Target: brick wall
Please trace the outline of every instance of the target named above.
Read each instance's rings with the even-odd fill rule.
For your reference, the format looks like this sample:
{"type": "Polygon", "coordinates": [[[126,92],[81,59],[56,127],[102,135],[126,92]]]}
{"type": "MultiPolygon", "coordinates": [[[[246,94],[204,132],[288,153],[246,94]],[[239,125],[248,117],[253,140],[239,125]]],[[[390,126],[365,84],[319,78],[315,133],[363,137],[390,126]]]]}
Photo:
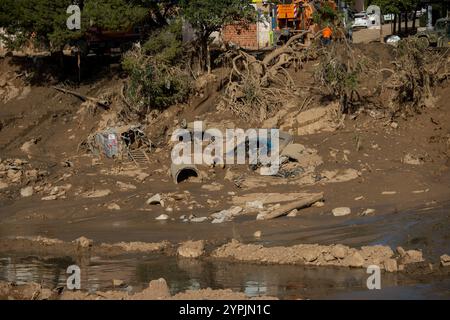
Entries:
{"type": "Polygon", "coordinates": [[[250,49],[258,49],[257,36],[257,32],[256,23],[254,24],[249,24],[248,26],[244,26],[237,24],[233,24],[225,26],[222,31],[222,35],[224,43],[228,43],[231,42],[243,48],[250,49]]]}

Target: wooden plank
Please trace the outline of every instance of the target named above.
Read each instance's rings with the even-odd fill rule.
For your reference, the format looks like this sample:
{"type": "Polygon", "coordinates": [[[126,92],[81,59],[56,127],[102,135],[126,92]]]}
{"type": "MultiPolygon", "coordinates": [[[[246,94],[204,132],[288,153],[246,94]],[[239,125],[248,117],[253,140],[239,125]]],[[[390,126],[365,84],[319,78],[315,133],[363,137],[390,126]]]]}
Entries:
{"type": "Polygon", "coordinates": [[[313,204],[324,199],[323,193],[317,193],[313,194],[310,194],[300,199],[281,206],[273,211],[261,218],[264,220],[268,220],[276,218],[281,216],[286,215],[291,211],[295,209],[300,209],[311,206],[313,204]]]}

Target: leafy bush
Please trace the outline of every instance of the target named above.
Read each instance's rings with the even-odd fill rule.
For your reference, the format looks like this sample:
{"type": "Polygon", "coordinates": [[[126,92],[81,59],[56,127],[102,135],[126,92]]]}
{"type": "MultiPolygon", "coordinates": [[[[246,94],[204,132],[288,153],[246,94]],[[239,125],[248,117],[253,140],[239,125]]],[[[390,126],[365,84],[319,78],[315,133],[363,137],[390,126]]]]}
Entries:
{"type": "Polygon", "coordinates": [[[127,98],[135,107],[139,113],[144,114],[150,110],[157,109],[161,110],[174,104],[184,102],[188,98],[190,91],[190,78],[188,74],[181,66],[183,50],[182,49],[182,43],[181,22],[177,19],[165,27],[155,32],[145,44],[141,48],[137,46],[125,55],[122,64],[123,68],[129,75],[129,83],[126,93],[127,98]]]}

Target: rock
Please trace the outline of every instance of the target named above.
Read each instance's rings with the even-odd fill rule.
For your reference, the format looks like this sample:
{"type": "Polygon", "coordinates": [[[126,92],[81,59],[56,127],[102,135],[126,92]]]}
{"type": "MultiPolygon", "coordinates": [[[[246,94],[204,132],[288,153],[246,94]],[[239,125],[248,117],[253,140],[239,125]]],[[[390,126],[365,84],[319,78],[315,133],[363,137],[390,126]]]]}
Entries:
{"type": "Polygon", "coordinates": [[[359,252],[355,252],[352,254],[347,256],[343,261],[344,264],[351,267],[361,267],[363,266],[365,261],[364,259],[359,252]]]}
{"type": "Polygon", "coordinates": [[[168,220],[170,217],[166,214],[161,214],[161,215],[155,218],[155,220],[162,221],[168,220]]]}
{"type": "Polygon", "coordinates": [[[397,251],[401,257],[402,257],[406,255],[406,251],[400,246],[396,248],[397,251]]]}
{"type": "Polygon", "coordinates": [[[153,292],[162,298],[170,297],[170,293],[169,288],[165,279],[161,278],[157,280],[152,280],[149,284],[149,288],[146,290],[153,292]]]}
{"type": "Polygon", "coordinates": [[[394,191],[384,191],[383,190],[382,195],[394,195],[398,192],[394,191]]]}
{"type": "Polygon", "coordinates": [[[31,147],[35,145],[37,142],[37,140],[35,139],[31,139],[23,144],[20,149],[23,152],[29,154],[30,152],[31,147]]]}
{"type": "Polygon", "coordinates": [[[303,258],[306,262],[311,262],[316,261],[320,253],[317,249],[312,248],[310,249],[306,249],[301,252],[301,254],[303,258]]]}
{"type": "Polygon", "coordinates": [[[194,218],[190,219],[190,221],[196,223],[200,223],[204,222],[208,220],[208,217],[197,217],[199,218],[194,218]]]}
{"type": "Polygon", "coordinates": [[[388,259],[384,261],[384,267],[387,272],[394,272],[398,271],[398,267],[397,262],[395,259],[388,259]]]}
{"type": "Polygon", "coordinates": [[[364,199],[364,196],[359,196],[353,199],[356,201],[359,201],[364,199]]]}
{"type": "Polygon", "coordinates": [[[446,254],[445,254],[440,257],[441,265],[444,267],[450,266],[450,256],[446,254]]]}
{"type": "Polygon", "coordinates": [[[347,207],[340,207],[332,210],[333,215],[337,217],[344,216],[351,214],[351,209],[347,207]]]}
{"type": "Polygon", "coordinates": [[[91,247],[93,244],[93,240],[87,238],[83,236],[73,241],[79,246],[77,247],[86,248],[84,249],[91,247]]]}
{"type": "Polygon", "coordinates": [[[295,209],[291,211],[287,216],[288,217],[296,217],[298,212],[298,209],[295,209]]]}
{"type": "Polygon", "coordinates": [[[113,279],[112,282],[114,287],[121,287],[125,285],[125,282],[122,280],[117,279],[113,279]]]}
{"type": "Polygon", "coordinates": [[[21,196],[25,198],[25,197],[29,197],[33,195],[33,187],[29,186],[28,187],[22,188],[20,191],[21,196]]]}
{"type": "Polygon", "coordinates": [[[336,258],[341,259],[345,258],[346,257],[348,253],[348,249],[346,246],[340,245],[336,245],[334,246],[333,246],[330,253],[336,258]]]}
{"type": "Polygon", "coordinates": [[[325,205],[326,204],[322,201],[319,201],[315,203],[311,206],[319,208],[321,207],[324,207],[325,205]]]}
{"type": "Polygon", "coordinates": [[[185,258],[197,258],[201,256],[205,253],[205,244],[203,240],[199,240],[201,241],[188,241],[181,244],[177,251],[178,255],[185,258]]]}
{"type": "Polygon", "coordinates": [[[405,264],[416,263],[424,261],[422,252],[417,250],[408,250],[402,258],[402,263],[405,264]]]}
{"type": "Polygon", "coordinates": [[[267,215],[267,212],[262,212],[258,214],[256,218],[256,220],[264,220],[266,215],[267,215]]]}
{"type": "Polygon", "coordinates": [[[110,210],[120,210],[121,208],[118,204],[114,203],[110,203],[109,205],[108,203],[107,209],[110,210]]]}
{"type": "Polygon", "coordinates": [[[396,129],[398,128],[398,123],[397,122],[393,122],[390,124],[391,128],[396,129]]]}
{"type": "Polygon", "coordinates": [[[260,237],[261,239],[262,233],[261,231],[260,231],[256,231],[253,235],[254,237],[259,239],[260,237]]]}
{"type": "Polygon", "coordinates": [[[21,181],[20,180],[22,176],[22,171],[18,170],[9,169],[7,172],[7,177],[11,182],[15,183],[19,181],[21,181]]]}
{"type": "Polygon", "coordinates": [[[9,186],[7,183],[0,181],[0,190],[8,188],[9,186]]]}
{"type": "Polygon", "coordinates": [[[246,204],[246,208],[249,209],[262,209],[264,208],[263,203],[263,202],[259,200],[254,200],[256,201],[247,202],[246,204]]]}
{"type": "Polygon", "coordinates": [[[160,195],[161,194],[155,194],[155,195],[148,199],[146,202],[147,205],[154,205],[161,204],[159,205],[164,206],[164,203],[160,195]]]}

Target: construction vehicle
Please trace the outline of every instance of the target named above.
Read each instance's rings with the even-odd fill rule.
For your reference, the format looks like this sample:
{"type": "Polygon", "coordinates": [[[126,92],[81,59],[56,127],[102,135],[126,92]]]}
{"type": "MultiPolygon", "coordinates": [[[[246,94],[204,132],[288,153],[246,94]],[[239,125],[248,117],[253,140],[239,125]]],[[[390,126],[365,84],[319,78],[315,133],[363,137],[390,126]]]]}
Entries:
{"type": "Polygon", "coordinates": [[[281,3],[277,5],[276,22],[276,30],[278,31],[280,39],[287,39],[299,32],[306,30],[310,30],[314,25],[314,16],[320,7],[326,5],[334,10],[338,10],[334,1],[330,0],[280,0],[281,3]]]}

